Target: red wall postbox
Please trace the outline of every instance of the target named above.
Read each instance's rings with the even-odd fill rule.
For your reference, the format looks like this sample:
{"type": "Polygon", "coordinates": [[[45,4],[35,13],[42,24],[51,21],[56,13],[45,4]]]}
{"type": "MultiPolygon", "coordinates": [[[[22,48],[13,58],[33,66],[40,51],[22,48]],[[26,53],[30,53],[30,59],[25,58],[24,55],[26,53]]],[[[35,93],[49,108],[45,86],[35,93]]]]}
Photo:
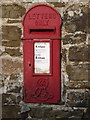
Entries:
{"type": "Polygon", "coordinates": [[[61,27],[62,21],[60,16],[56,10],[49,6],[45,5],[37,5],[33,7],[25,14],[25,16],[23,20],[24,31],[23,43],[23,54],[24,58],[23,62],[24,66],[24,101],[28,103],[30,102],[33,103],[56,103],[60,101],[61,99],[61,63],[60,59],[61,45],[60,41],[61,35],[61,27]]]}

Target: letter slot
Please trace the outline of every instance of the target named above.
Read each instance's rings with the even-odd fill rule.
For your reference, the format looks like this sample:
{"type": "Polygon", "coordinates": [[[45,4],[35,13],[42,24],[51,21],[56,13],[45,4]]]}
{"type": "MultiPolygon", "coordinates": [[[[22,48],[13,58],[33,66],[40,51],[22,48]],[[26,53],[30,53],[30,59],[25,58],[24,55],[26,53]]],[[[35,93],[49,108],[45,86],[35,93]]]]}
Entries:
{"type": "Polygon", "coordinates": [[[50,34],[54,34],[56,30],[55,28],[31,28],[30,30],[30,34],[48,34],[46,33],[50,34]]]}

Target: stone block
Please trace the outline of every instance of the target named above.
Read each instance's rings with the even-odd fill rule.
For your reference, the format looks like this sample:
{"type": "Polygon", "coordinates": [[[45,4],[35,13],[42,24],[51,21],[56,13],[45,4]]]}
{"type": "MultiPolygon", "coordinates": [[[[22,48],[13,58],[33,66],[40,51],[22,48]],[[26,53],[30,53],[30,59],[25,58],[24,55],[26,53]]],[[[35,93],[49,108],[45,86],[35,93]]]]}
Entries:
{"type": "Polygon", "coordinates": [[[66,64],[67,58],[66,59],[67,50],[66,49],[62,49],[62,59],[66,64]]]}
{"type": "Polygon", "coordinates": [[[48,115],[49,118],[57,118],[68,119],[68,111],[58,110],[53,110],[49,112],[48,115]]]}
{"type": "Polygon", "coordinates": [[[70,47],[69,52],[69,60],[72,61],[78,62],[82,61],[86,62],[84,61],[90,62],[90,46],[79,47],[73,46],[74,47],[70,47]]]}
{"type": "Polygon", "coordinates": [[[84,118],[83,116],[84,120],[90,120],[90,108],[89,106],[84,114],[84,118]]]}
{"type": "Polygon", "coordinates": [[[8,74],[18,74],[22,72],[22,63],[19,61],[12,61],[12,59],[4,59],[3,57],[2,62],[2,71],[5,75],[5,73],[8,74]]]}
{"type": "Polygon", "coordinates": [[[4,5],[3,3],[2,8],[2,18],[13,18],[11,19],[22,17],[25,13],[26,11],[24,7],[14,3],[10,5],[4,5]]]}
{"type": "Polygon", "coordinates": [[[64,16],[63,20],[64,18],[64,23],[66,31],[70,33],[73,33],[77,31],[81,31],[86,32],[90,30],[90,23],[89,25],[90,18],[90,14],[89,16],[90,12],[90,8],[89,5],[85,4],[87,5],[82,5],[78,3],[79,4],[74,4],[68,7],[66,11],[65,12],[64,16]]]}
{"type": "Polygon", "coordinates": [[[70,82],[71,81],[67,82],[66,86],[68,90],[69,89],[90,89],[90,82],[88,82],[90,81],[86,82],[82,81],[84,82],[80,81],[72,81],[70,82]]]}
{"type": "Polygon", "coordinates": [[[86,34],[82,33],[78,33],[80,34],[70,35],[66,35],[63,39],[63,45],[70,44],[78,44],[82,43],[86,41],[86,34]]]}
{"type": "Polygon", "coordinates": [[[9,23],[22,23],[22,20],[14,20],[10,19],[6,22],[9,23]]]}
{"type": "Polygon", "coordinates": [[[35,108],[31,108],[30,112],[29,113],[32,118],[46,118],[48,113],[49,112],[53,109],[50,107],[51,108],[41,107],[37,107],[35,108]]]}
{"type": "Polygon", "coordinates": [[[53,118],[57,120],[80,120],[82,118],[83,114],[83,110],[78,110],[80,109],[76,110],[71,110],[73,111],[65,110],[53,110],[49,112],[49,116],[48,117],[53,119],[53,118]]]}
{"type": "Polygon", "coordinates": [[[89,90],[87,91],[81,89],[79,90],[70,90],[67,94],[67,100],[66,104],[69,106],[78,107],[90,107],[90,104],[88,104],[90,101],[90,91],[89,90]]]}
{"type": "Polygon", "coordinates": [[[2,26],[2,39],[9,40],[15,40],[20,41],[21,40],[20,36],[21,38],[21,29],[19,27],[15,26],[2,26]]]}
{"type": "Polygon", "coordinates": [[[90,73],[89,75],[90,71],[90,64],[79,64],[75,65],[67,65],[66,70],[66,71],[68,75],[68,77],[70,81],[90,81],[90,73]]]}
{"type": "Polygon", "coordinates": [[[11,74],[10,76],[10,80],[17,80],[19,78],[19,74],[11,74]]]}
{"type": "Polygon", "coordinates": [[[20,93],[21,87],[22,86],[18,87],[20,86],[16,86],[13,88],[12,86],[12,89],[8,90],[8,93],[20,93]]]}
{"type": "Polygon", "coordinates": [[[2,41],[2,46],[11,47],[20,47],[20,40],[11,40],[13,41],[9,40],[11,41],[2,41]]]}
{"type": "Polygon", "coordinates": [[[3,87],[3,80],[4,78],[2,74],[0,72],[0,88],[3,87]]]}
{"type": "Polygon", "coordinates": [[[3,93],[2,96],[2,103],[3,105],[16,104],[16,96],[11,94],[7,94],[3,93]]]}
{"type": "Polygon", "coordinates": [[[18,119],[22,117],[17,113],[19,113],[21,108],[19,106],[15,105],[3,105],[2,108],[2,118],[5,119],[13,119],[11,120],[16,119],[18,119]]]}
{"type": "Polygon", "coordinates": [[[66,3],[65,5],[65,2],[49,2],[52,4],[56,7],[65,7],[66,3]]]}
{"type": "Polygon", "coordinates": [[[9,54],[9,55],[14,57],[17,56],[21,56],[23,54],[21,53],[19,48],[15,49],[5,48],[5,52],[3,52],[9,54]]]}

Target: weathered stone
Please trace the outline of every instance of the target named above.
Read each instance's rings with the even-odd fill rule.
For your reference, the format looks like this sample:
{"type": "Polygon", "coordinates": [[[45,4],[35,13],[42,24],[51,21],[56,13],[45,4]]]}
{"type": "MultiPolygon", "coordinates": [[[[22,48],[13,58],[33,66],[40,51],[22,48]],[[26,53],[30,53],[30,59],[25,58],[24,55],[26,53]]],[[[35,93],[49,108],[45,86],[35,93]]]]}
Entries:
{"type": "Polygon", "coordinates": [[[10,93],[20,93],[21,87],[15,86],[16,87],[10,90],[7,91],[10,93]]]}
{"type": "Polygon", "coordinates": [[[65,37],[64,35],[63,42],[64,46],[66,44],[74,44],[75,42],[74,37],[71,35],[66,35],[65,37]]]}
{"type": "Polygon", "coordinates": [[[90,82],[86,82],[76,81],[72,82],[71,80],[71,82],[67,82],[66,86],[68,90],[69,89],[90,89],[90,82]]]}
{"type": "Polygon", "coordinates": [[[90,46],[79,47],[73,46],[75,47],[70,47],[69,52],[69,60],[72,61],[78,61],[76,62],[81,61],[86,61],[90,62],[90,46]]]}
{"type": "Polygon", "coordinates": [[[48,113],[49,112],[53,109],[51,108],[42,107],[39,107],[35,108],[31,108],[30,112],[29,113],[32,118],[46,118],[46,117],[48,113]]]}
{"type": "Polygon", "coordinates": [[[6,22],[9,23],[21,23],[23,21],[19,20],[12,20],[10,19],[6,22]]]}
{"type": "Polygon", "coordinates": [[[20,107],[16,105],[3,105],[2,108],[2,118],[5,119],[15,119],[20,118],[22,117],[18,114],[20,111],[20,107]]]}
{"type": "Polygon", "coordinates": [[[3,87],[3,79],[4,79],[2,74],[0,74],[0,88],[3,87]]]}
{"type": "Polygon", "coordinates": [[[10,76],[10,80],[14,80],[18,79],[19,75],[20,74],[11,74],[10,76]]]}
{"type": "Polygon", "coordinates": [[[16,104],[16,96],[11,94],[7,94],[3,93],[2,95],[2,99],[3,105],[16,104]]]}
{"type": "Polygon", "coordinates": [[[67,54],[67,50],[66,49],[62,49],[62,59],[65,63],[67,61],[66,54],[67,54]]]}
{"type": "Polygon", "coordinates": [[[72,81],[90,81],[90,73],[89,75],[90,71],[90,64],[80,64],[78,65],[67,65],[66,69],[68,76],[69,80],[72,81]]]}
{"type": "Polygon", "coordinates": [[[22,72],[22,63],[18,61],[13,61],[10,59],[2,59],[2,66],[3,64],[2,69],[3,73],[12,74],[17,74],[22,72]]]}
{"type": "Polygon", "coordinates": [[[5,48],[5,53],[9,54],[11,56],[21,56],[23,54],[21,53],[19,48],[15,49],[5,48]]]}
{"type": "Polygon", "coordinates": [[[2,39],[9,40],[20,40],[21,34],[21,29],[19,27],[15,26],[2,26],[2,39]]]}
{"type": "Polygon", "coordinates": [[[13,3],[12,5],[2,5],[2,18],[17,18],[22,17],[25,13],[26,12],[25,8],[17,4],[13,3]]]}
{"type": "Polygon", "coordinates": [[[65,7],[65,2],[49,2],[52,4],[56,7],[65,7]]]}
{"type": "Polygon", "coordinates": [[[61,119],[65,118],[63,119],[68,119],[68,115],[67,117],[68,113],[68,111],[58,110],[53,110],[49,112],[48,115],[49,118],[63,118],[61,119]]]}
{"type": "Polygon", "coordinates": [[[67,97],[67,102],[68,106],[72,106],[75,107],[73,106],[81,107],[85,107],[90,106],[88,103],[88,102],[90,99],[90,91],[80,90],[74,91],[76,90],[72,90],[68,92],[67,97]]]}
{"type": "Polygon", "coordinates": [[[64,15],[64,21],[65,25],[64,23],[67,32],[72,33],[77,31],[81,31],[85,32],[89,31],[90,27],[89,23],[90,19],[90,14],[89,16],[90,12],[90,9],[88,5],[75,4],[73,5],[68,8],[67,9],[64,15]],[[70,14],[70,11],[73,11],[73,15],[70,14]]]}
{"type": "Polygon", "coordinates": [[[77,29],[75,23],[73,22],[74,23],[68,22],[64,24],[65,26],[65,30],[70,33],[74,33],[76,30],[77,29]]]}
{"type": "Polygon", "coordinates": [[[66,35],[63,39],[63,43],[64,45],[67,44],[77,44],[75,43],[79,44],[86,41],[86,34],[83,34],[79,33],[81,34],[70,35],[66,35]]]}
{"type": "Polygon", "coordinates": [[[17,41],[13,40],[11,41],[2,41],[2,46],[11,47],[20,47],[20,40],[17,41]]]}
{"type": "Polygon", "coordinates": [[[90,120],[90,107],[88,107],[86,111],[85,113],[84,111],[84,115],[83,119],[88,120],[90,120]]]}
{"type": "Polygon", "coordinates": [[[83,110],[76,110],[70,111],[66,110],[68,111],[60,110],[52,110],[51,112],[50,110],[48,117],[51,118],[56,118],[56,120],[60,120],[58,119],[63,120],[70,120],[68,119],[76,120],[80,120],[82,118],[83,114],[83,110]]]}

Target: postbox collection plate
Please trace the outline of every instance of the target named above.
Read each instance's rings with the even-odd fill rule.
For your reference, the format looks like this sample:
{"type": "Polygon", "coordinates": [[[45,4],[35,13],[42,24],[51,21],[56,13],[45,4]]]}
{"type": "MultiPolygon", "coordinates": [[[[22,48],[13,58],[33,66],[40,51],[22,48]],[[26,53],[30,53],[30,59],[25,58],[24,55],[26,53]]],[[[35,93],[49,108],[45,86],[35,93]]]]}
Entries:
{"type": "Polygon", "coordinates": [[[39,74],[46,74],[50,73],[50,43],[48,42],[35,42],[34,45],[34,73],[39,74]]]}

